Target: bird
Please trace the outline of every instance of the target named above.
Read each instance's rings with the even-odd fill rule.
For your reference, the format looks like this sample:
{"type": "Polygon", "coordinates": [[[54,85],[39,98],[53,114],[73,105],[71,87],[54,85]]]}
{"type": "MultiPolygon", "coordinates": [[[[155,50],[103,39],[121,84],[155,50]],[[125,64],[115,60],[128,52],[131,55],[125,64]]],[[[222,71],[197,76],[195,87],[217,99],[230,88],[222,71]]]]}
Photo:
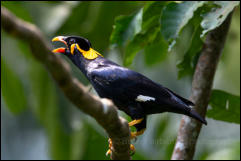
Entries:
{"type": "MultiPolygon", "coordinates": [[[[52,39],[52,42],[58,41],[64,43],[65,47],[56,48],[51,52],[56,53],[61,53],[68,57],[81,71],[87,78],[101,98],[107,98],[113,101],[119,110],[123,111],[133,119],[129,124],[130,128],[132,126],[136,127],[136,131],[131,133],[130,139],[134,139],[138,136],[143,134],[146,128],[147,116],[152,114],[156,114],[166,112],[170,112],[187,115],[197,120],[206,125],[207,125],[207,121],[193,109],[194,103],[189,100],[182,97],[169,89],[158,83],[153,81],[142,74],[127,68],[121,66],[114,62],[103,57],[100,53],[93,49],[89,40],[83,37],[77,36],[57,36],[52,39]]],[[[109,138],[109,150],[107,151],[107,155],[111,154],[112,141],[109,138]]],[[[131,151],[135,151],[134,147],[131,143],[130,147],[131,151]]]]}

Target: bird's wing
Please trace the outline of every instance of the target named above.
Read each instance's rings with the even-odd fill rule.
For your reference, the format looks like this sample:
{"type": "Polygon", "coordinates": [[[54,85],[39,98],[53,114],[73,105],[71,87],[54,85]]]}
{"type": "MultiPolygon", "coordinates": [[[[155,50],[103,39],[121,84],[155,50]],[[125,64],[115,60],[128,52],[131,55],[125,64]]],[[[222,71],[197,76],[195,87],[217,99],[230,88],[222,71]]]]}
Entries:
{"type": "Polygon", "coordinates": [[[154,103],[158,105],[167,104],[171,105],[174,103],[178,104],[179,102],[184,103],[184,102],[180,100],[183,100],[178,98],[178,95],[173,93],[168,89],[154,82],[141,74],[123,67],[111,65],[107,67],[97,69],[92,72],[92,77],[93,83],[97,91],[101,89],[101,93],[106,93],[114,97],[118,97],[124,101],[131,101],[129,102],[136,101],[142,103],[154,103]]]}

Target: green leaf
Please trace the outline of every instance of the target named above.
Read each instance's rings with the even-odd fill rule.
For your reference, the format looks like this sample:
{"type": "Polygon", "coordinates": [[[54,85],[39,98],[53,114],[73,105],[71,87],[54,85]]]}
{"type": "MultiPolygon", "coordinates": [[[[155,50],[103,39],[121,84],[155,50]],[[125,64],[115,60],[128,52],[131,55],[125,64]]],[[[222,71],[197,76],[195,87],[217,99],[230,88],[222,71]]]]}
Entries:
{"type": "Polygon", "coordinates": [[[102,135],[95,129],[86,122],[85,129],[86,134],[87,134],[85,142],[85,148],[82,150],[84,151],[82,160],[93,160],[97,159],[102,160],[109,160],[109,158],[105,156],[105,154],[108,149],[108,139],[102,135]],[[94,152],[94,156],[93,154],[94,152]],[[99,150],[96,150],[97,149],[99,150]]]}
{"type": "Polygon", "coordinates": [[[231,94],[224,91],[218,90],[213,90],[211,96],[209,104],[211,107],[211,109],[208,109],[207,114],[207,116],[216,120],[219,120],[229,122],[236,123],[240,124],[240,96],[236,96],[231,94]]]}
{"type": "Polygon", "coordinates": [[[114,30],[111,36],[111,43],[115,43],[119,45],[120,46],[124,45],[127,41],[131,41],[137,33],[139,33],[141,30],[142,19],[143,9],[141,9],[137,14],[129,16],[120,16],[116,18],[115,23],[114,30]]]}
{"type": "MultiPolygon", "coordinates": [[[[119,46],[125,47],[124,61],[124,65],[127,66],[131,64],[137,52],[138,52],[146,47],[152,43],[156,37],[156,36],[160,29],[160,21],[159,21],[162,10],[165,5],[169,3],[170,2],[147,2],[143,9],[142,7],[139,12],[134,15],[128,16],[123,16],[119,17],[116,19],[114,29],[111,36],[111,42],[112,44],[116,44],[119,46]]],[[[157,46],[157,43],[145,49],[149,52],[152,48],[157,46]]],[[[159,52],[155,53],[157,55],[158,53],[159,52]]]]}
{"type": "Polygon", "coordinates": [[[158,63],[162,61],[167,57],[168,49],[168,44],[164,39],[160,32],[160,30],[157,35],[155,40],[150,45],[146,46],[144,50],[145,54],[145,61],[147,65],[153,65],[158,63]]]}
{"type": "Polygon", "coordinates": [[[140,33],[135,36],[133,40],[129,43],[128,44],[125,50],[124,61],[124,65],[127,66],[131,65],[132,62],[134,58],[138,51],[139,51],[145,47],[146,46],[152,43],[154,39],[155,39],[157,34],[160,30],[158,27],[150,29],[144,33],[140,33]]]}
{"type": "Polygon", "coordinates": [[[19,2],[14,1],[16,2],[12,1],[1,1],[1,5],[5,7],[13,13],[18,17],[26,21],[32,22],[32,17],[29,12],[26,8],[25,6],[24,8],[24,3],[25,3],[27,2],[23,2],[17,1],[19,2]]]}
{"type": "Polygon", "coordinates": [[[195,65],[195,56],[199,54],[202,48],[203,44],[203,42],[201,38],[200,39],[200,35],[202,31],[202,29],[200,25],[201,19],[197,17],[192,20],[192,24],[194,24],[194,32],[193,32],[190,46],[188,50],[185,54],[183,60],[179,63],[177,64],[178,72],[178,79],[180,79],[185,76],[190,75],[191,75],[194,73],[195,65]]]}
{"type": "MultiPolygon", "coordinates": [[[[71,156],[70,160],[82,160],[85,152],[86,146],[88,144],[87,139],[89,135],[88,130],[86,127],[87,126],[83,119],[81,118],[79,119],[81,119],[78,123],[76,119],[73,123],[72,121],[73,129],[74,129],[70,139],[71,139],[71,147],[70,152],[71,150],[71,156]]],[[[83,115],[85,115],[84,113],[83,115]]],[[[98,126],[97,124],[96,126],[98,126]]]]}
{"type": "Polygon", "coordinates": [[[132,62],[136,54],[141,50],[145,48],[146,58],[146,62],[150,65],[154,64],[158,62],[163,59],[164,59],[166,53],[167,53],[165,40],[163,39],[160,33],[160,23],[159,21],[163,7],[170,2],[150,2],[145,5],[143,9],[142,20],[141,29],[139,33],[135,35],[135,36],[132,41],[129,42],[126,47],[125,51],[124,60],[124,64],[125,66],[129,66],[132,62]],[[151,58],[156,58],[154,62],[150,62],[151,58]],[[146,54],[150,53],[155,55],[146,54]],[[154,51],[155,48],[158,51],[154,51]]]}
{"type": "Polygon", "coordinates": [[[164,7],[169,3],[171,2],[163,1],[158,1],[156,2],[149,2],[144,6],[143,11],[143,16],[142,27],[142,31],[144,31],[156,26],[160,26],[160,19],[163,8],[164,7]]]}
{"type": "Polygon", "coordinates": [[[70,156],[71,152],[70,150],[71,142],[71,138],[70,134],[65,131],[64,130],[61,124],[61,122],[55,122],[57,123],[52,123],[51,129],[47,129],[52,131],[48,131],[49,139],[50,139],[49,144],[51,152],[51,155],[54,160],[68,160],[72,157],[70,156]]]}
{"type": "Polygon", "coordinates": [[[134,155],[132,156],[132,160],[147,160],[151,158],[147,158],[144,154],[143,152],[136,151],[134,155]]]}
{"type": "Polygon", "coordinates": [[[175,43],[175,39],[178,37],[180,32],[185,25],[187,25],[188,21],[193,18],[194,12],[206,2],[203,1],[186,1],[188,2],[178,3],[172,3],[168,4],[166,8],[163,11],[161,18],[161,30],[162,34],[164,37],[169,43],[169,52],[175,43]]]}
{"type": "Polygon", "coordinates": [[[27,106],[27,102],[24,90],[24,87],[21,81],[15,72],[15,71],[10,68],[7,63],[6,64],[3,58],[1,60],[1,89],[3,98],[7,106],[12,113],[17,114],[18,114],[25,110],[27,106]]]}
{"type": "Polygon", "coordinates": [[[134,15],[130,16],[120,16],[115,19],[115,25],[113,27],[114,29],[111,35],[110,40],[111,44],[116,44],[120,46],[123,46],[124,42],[128,39],[128,34],[127,36],[126,31],[128,27],[134,16],[134,15]]]}
{"type": "Polygon", "coordinates": [[[30,71],[30,75],[32,82],[32,92],[34,103],[34,107],[36,114],[40,121],[44,126],[46,128],[47,134],[50,140],[50,147],[51,155],[54,159],[58,160],[59,159],[70,159],[70,134],[66,133],[64,130],[62,119],[60,115],[60,108],[58,105],[56,92],[55,87],[46,70],[39,64],[35,62],[33,62],[30,71]]]}
{"type": "Polygon", "coordinates": [[[202,15],[203,17],[203,21],[201,23],[202,28],[204,29],[201,35],[202,38],[207,32],[216,28],[221,25],[228,15],[234,8],[236,6],[239,4],[239,1],[216,1],[213,3],[219,6],[219,7],[214,8],[209,12],[206,13],[202,15]]]}

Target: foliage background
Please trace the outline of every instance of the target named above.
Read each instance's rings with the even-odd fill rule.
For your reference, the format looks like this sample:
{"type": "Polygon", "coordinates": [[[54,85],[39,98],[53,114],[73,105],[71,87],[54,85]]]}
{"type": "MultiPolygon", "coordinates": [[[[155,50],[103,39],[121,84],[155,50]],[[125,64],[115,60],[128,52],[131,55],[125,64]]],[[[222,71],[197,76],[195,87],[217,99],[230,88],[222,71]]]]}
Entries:
{"type": "MultiPolygon", "coordinates": [[[[28,45],[23,42],[10,37],[1,30],[1,142],[1,159],[108,159],[105,155],[108,145],[106,134],[94,120],[75,108],[63,95],[42,65],[37,62],[31,55],[28,45]]],[[[56,35],[80,35],[89,39],[95,49],[101,53],[106,57],[120,64],[123,62],[123,51],[110,46],[110,36],[112,31],[115,18],[120,15],[128,15],[138,11],[145,3],[143,2],[2,2],[0,3],[19,17],[25,20],[36,24],[43,32],[47,36],[49,41],[56,35]]],[[[160,83],[185,97],[190,96],[191,81],[191,77],[185,77],[179,80],[177,78],[177,70],[176,65],[182,58],[186,49],[186,45],[189,40],[190,34],[190,27],[185,27],[182,31],[174,50],[154,64],[150,64],[148,58],[143,52],[139,52],[135,58],[130,68],[143,74],[160,83]]],[[[166,113],[157,115],[153,115],[148,118],[148,128],[143,136],[139,137],[135,144],[137,151],[132,159],[170,159],[178,129],[181,115],[166,113]]],[[[198,143],[194,159],[240,159],[240,124],[228,123],[207,118],[208,126],[203,126],[198,143]]],[[[224,90],[235,95],[240,95],[240,8],[238,7],[235,11],[225,47],[214,80],[214,88],[224,90]]],[[[73,70],[73,74],[86,85],[89,85],[87,81],[76,67],[69,60],[73,70]]],[[[124,113],[120,112],[121,115],[129,119],[124,113]]]]}

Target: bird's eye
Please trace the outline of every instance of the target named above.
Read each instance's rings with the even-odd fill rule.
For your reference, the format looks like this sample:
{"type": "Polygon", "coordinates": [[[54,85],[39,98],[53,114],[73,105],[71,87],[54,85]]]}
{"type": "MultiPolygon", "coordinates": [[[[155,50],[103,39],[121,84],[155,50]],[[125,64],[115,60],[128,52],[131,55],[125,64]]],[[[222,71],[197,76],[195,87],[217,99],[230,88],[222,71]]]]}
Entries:
{"type": "Polygon", "coordinates": [[[74,44],[75,42],[75,40],[74,39],[70,39],[70,44],[74,44]]]}

